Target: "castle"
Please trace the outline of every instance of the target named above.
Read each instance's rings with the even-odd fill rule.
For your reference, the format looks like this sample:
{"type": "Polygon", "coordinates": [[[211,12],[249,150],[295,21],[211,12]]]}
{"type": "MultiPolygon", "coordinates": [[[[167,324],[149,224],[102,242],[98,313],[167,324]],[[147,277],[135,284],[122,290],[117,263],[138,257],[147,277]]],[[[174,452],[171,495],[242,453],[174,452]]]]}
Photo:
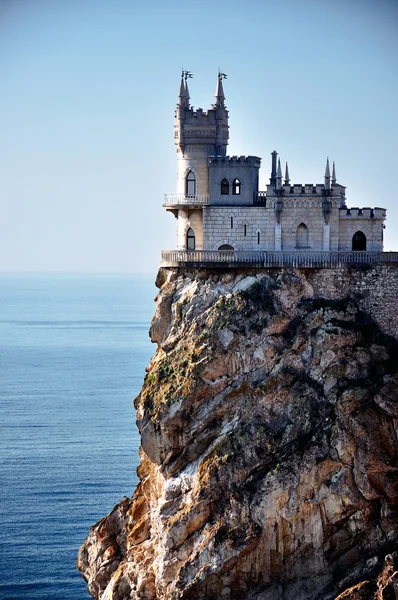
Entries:
{"type": "Polygon", "coordinates": [[[254,156],[226,156],[229,134],[228,115],[223,87],[224,74],[219,73],[215,95],[215,103],[206,111],[191,106],[187,80],[191,73],[184,71],[181,78],[179,97],[175,116],[174,135],[177,152],[177,193],[165,196],[164,207],[177,218],[177,249],[188,251],[257,251],[265,252],[354,251],[383,252],[383,232],[386,210],[382,208],[348,208],[346,204],[345,187],[337,182],[334,162],[331,170],[327,158],[323,184],[291,184],[287,162],[282,176],[281,164],[276,151],[272,151],[272,162],[269,183],[264,191],[259,191],[259,173],[261,158],[254,156]]]}

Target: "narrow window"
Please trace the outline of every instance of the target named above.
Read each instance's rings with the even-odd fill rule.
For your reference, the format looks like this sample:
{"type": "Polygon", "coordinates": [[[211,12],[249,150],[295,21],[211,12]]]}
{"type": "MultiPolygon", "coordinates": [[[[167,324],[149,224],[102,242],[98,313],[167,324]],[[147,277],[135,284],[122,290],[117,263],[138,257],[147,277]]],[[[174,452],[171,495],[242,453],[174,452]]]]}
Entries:
{"type": "Polygon", "coordinates": [[[241,183],[239,179],[235,178],[233,182],[233,192],[232,190],[233,195],[240,195],[241,191],[241,183]]]}
{"type": "Polygon", "coordinates": [[[231,229],[233,229],[233,217],[231,217],[230,220],[231,229]]]}
{"type": "Polygon", "coordinates": [[[303,223],[301,223],[298,227],[296,231],[296,248],[300,248],[304,249],[309,247],[309,241],[308,230],[307,226],[303,223]]]}
{"type": "Polygon", "coordinates": [[[186,178],[186,196],[195,196],[196,192],[196,179],[194,173],[191,171],[189,171],[186,178]]]}
{"type": "Polygon", "coordinates": [[[260,232],[257,232],[257,243],[260,244],[260,232]]]}
{"type": "Polygon", "coordinates": [[[361,231],[357,231],[354,235],[352,239],[352,250],[355,251],[366,251],[367,242],[365,234],[361,231]]]}
{"type": "Polygon", "coordinates": [[[229,195],[229,184],[228,180],[224,178],[221,182],[221,195],[229,195]]]}
{"type": "Polygon", "coordinates": [[[244,224],[244,236],[248,235],[247,234],[247,226],[248,225],[244,224]]]}
{"type": "Polygon", "coordinates": [[[191,229],[193,228],[189,228],[186,235],[186,246],[187,250],[195,250],[195,235],[193,230],[191,229]]]}

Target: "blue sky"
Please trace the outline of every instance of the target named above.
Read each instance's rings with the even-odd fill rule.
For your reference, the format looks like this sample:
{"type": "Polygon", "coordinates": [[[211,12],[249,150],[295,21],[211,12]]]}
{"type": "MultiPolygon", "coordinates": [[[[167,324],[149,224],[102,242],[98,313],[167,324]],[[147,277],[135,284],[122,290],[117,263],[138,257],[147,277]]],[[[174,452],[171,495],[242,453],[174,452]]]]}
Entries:
{"type": "Polygon", "coordinates": [[[346,186],[350,206],[382,206],[388,209],[385,250],[398,250],[397,138],[398,56],[398,2],[391,0],[267,0],[182,2],[149,0],[0,0],[0,271],[156,272],[161,248],[175,247],[175,221],[162,207],[163,193],[174,193],[176,169],[173,124],[181,67],[191,70],[195,77],[189,81],[192,105],[207,108],[213,100],[218,66],[229,75],[224,87],[230,116],[230,154],[253,154],[264,158],[259,180],[262,190],[269,177],[270,152],[276,148],[283,161],[288,160],[292,183],[321,183],[327,156],[336,161],[337,180],[346,186]]]}

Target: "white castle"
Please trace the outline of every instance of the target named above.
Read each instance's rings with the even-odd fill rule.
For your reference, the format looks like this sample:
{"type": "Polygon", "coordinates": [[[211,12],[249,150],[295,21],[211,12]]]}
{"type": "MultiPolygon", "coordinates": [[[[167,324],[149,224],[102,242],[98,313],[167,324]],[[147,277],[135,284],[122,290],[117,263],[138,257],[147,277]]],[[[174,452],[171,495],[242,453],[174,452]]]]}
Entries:
{"type": "Polygon", "coordinates": [[[323,184],[291,184],[287,162],[283,178],[277,152],[273,150],[270,180],[264,191],[259,191],[259,173],[261,158],[254,156],[230,156],[226,154],[229,136],[228,116],[222,82],[225,74],[219,73],[214,104],[206,111],[191,106],[187,82],[190,72],[183,71],[175,118],[174,135],[177,152],[177,193],[165,196],[164,207],[177,218],[177,249],[189,251],[301,251],[356,251],[383,252],[383,232],[386,210],[382,208],[348,208],[346,204],[345,187],[337,182],[334,162],[331,173],[327,158],[323,184]]]}

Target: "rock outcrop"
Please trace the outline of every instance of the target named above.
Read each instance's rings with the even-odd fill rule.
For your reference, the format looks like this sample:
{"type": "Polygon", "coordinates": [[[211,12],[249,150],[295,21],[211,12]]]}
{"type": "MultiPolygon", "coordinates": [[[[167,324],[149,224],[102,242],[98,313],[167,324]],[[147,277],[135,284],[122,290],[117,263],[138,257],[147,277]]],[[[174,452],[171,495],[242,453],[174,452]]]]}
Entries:
{"type": "Polygon", "coordinates": [[[141,440],[139,482],[132,499],[124,498],[109,515],[91,528],[89,536],[79,552],[78,565],[94,598],[106,600],[314,600],[318,599],[361,600],[397,598],[398,480],[398,354],[396,340],[383,334],[352,297],[319,297],[310,282],[314,272],[302,270],[270,270],[215,272],[161,269],[158,276],[159,295],[150,333],[158,347],[148,369],[143,388],[135,403],[141,440]]]}

